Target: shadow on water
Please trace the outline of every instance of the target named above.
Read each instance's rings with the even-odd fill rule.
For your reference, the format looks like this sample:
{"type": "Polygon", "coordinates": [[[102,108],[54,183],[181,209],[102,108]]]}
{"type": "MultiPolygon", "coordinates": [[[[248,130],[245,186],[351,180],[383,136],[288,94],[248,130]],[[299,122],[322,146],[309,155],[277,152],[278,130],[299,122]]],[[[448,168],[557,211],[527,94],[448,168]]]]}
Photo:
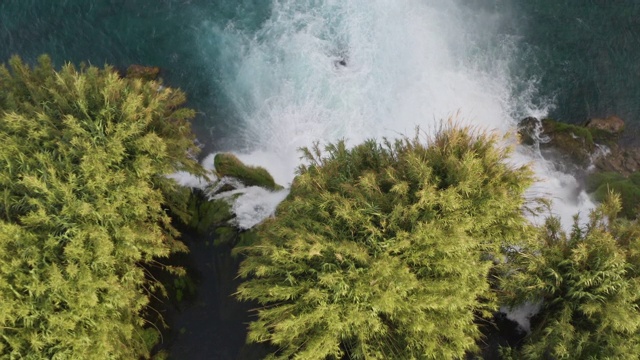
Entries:
{"type": "MultiPolygon", "coordinates": [[[[189,247],[191,253],[174,256],[169,260],[172,264],[179,265],[187,269],[188,277],[195,285],[193,292],[186,291],[181,301],[177,301],[172,283],[175,279],[169,281],[170,300],[165,299],[163,304],[152,305],[161,312],[170,329],[164,331],[162,343],[157,346],[157,351],[164,350],[169,353],[169,359],[180,360],[184,359],[255,360],[264,358],[267,349],[258,345],[246,345],[247,325],[251,318],[251,309],[255,308],[256,304],[237,301],[232,295],[236,290],[240,282],[236,277],[240,259],[231,255],[232,244],[213,245],[216,237],[196,234],[185,229],[181,229],[183,242],[189,247]]],[[[163,282],[169,279],[165,276],[163,282]]]]}

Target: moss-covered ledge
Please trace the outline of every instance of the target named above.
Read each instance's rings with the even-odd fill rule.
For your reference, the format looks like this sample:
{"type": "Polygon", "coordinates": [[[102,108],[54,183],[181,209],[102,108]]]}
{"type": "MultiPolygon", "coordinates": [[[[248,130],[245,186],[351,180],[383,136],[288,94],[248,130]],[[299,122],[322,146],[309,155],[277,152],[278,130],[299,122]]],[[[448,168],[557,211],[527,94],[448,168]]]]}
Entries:
{"type": "Polygon", "coordinates": [[[617,144],[618,135],[598,128],[564,123],[548,118],[538,120],[537,118],[529,117],[520,122],[519,133],[524,144],[533,145],[536,141],[536,137],[540,136],[539,140],[544,140],[539,142],[540,150],[551,150],[555,151],[565,160],[579,166],[590,165],[594,153],[597,149],[597,144],[611,147],[617,144]]]}
{"type": "Polygon", "coordinates": [[[228,153],[220,153],[215,156],[214,161],[215,170],[218,177],[232,177],[240,181],[247,186],[259,186],[271,190],[280,190],[284,188],[277,184],[267,170],[261,167],[248,166],[241,162],[235,155],[228,153]]]}
{"type": "Polygon", "coordinates": [[[604,119],[592,119],[583,125],[568,124],[549,119],[526,118],[519,123],[519,132],[523,144],[528,145],[538,144],[545,158],[549,153],[554,159],[563,161],[578,178],[584,180],[585,190],[592,195],[594,200],[602,202],[610,191],[620,193],[622,201],[622,215],[630,219],[636,219],[640,203],[640,148],[634,147],[626,147],[619,144],[619,137],[624,128],[624,122],[617,117],[611,116],[604,119]],[[608,152],[596,157],[592,156],[598,151],[598,145],[604,145],[608,147],[608,152]]]}

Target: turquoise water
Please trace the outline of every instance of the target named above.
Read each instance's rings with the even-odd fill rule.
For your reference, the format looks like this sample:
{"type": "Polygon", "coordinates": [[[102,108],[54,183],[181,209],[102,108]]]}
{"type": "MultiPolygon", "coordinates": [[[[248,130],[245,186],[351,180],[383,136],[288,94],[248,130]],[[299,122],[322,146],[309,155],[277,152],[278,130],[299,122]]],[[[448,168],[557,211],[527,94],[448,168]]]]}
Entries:
{"type": "MultiPolygon", "coordinates": [[[[252,53],[250,41],[262,42],[265,47],[284,31],[267,23],[274,20],[274,11],[281,11],[285,20],[282,4],[278,10],[268,1],[252,0],[234,1],[176,0],[148,1],[136,0],[70,0],[58,1],[36,0],[6,0],[0,3],[0,60],[4,61],[13,53],[31,61],[40,53],[50,53],[57,63],[85,61],[100,65],[107,63],[120,67],[136,63],[162,66],[166,82],[188,91],[192,105],[202,112],[195,126],[202,141],[211,142],[216,148],[232,148],[238,144],[238,125],[246,119],[247,88],[229,90],[229,83],[243,76],[237,67],[252,65],[241,58],[252,53]],[[244,102],[240,107],[232,102],[244,102]]],[[[462,26],[476,27],[462,36],[475,44],[476,49],[458,48],[462,63],[475,55],[475,62],[482,56],[509,68],[512,92],[521,92],[536,87],[529,103],[543,109],[552,102],[551,115],[568,122],[579,122],[590,116],[601,116],[615,113],[634,123],[640,113],[640,22],[640,4],[636,1],[615,1],[486,0],[464,2],[444,16],[467,17],[462,26]],[[505,43],[511,48],[508,55],[504,50],[505,43]],[[478,36],[474,31],[485,32],[487,36],[478,36]],[[484,15],[475,18],[476,11],[484,15]]],[[[331,56],[340,56],[340,47],[349,45],[349,36],[355,36],[347,21],[359,21],[357,16],[349,18],[358,6],[358,1],[349,1],[351,9],[332,1],[297,1],[294,10],[299,16],[298,30],[310,25],[304,21],[316,22],[313,26],[323,26],[325,30],[311,34],[319,41],[334,42],[331,56]]],[[[284,50],[261,62],[276,66],[292,54],[284,50]]],[[[306,66],[305,62],[324,61],[310,57],[301,61],[291,61],[286,66],[306,66]]],[[[406,1],[414,8],[435,2],[406,1]]],[[[518,116],[525,114],[520,103],[512,114],[518,116]]],[[[377,2],[382,9],[386,6],[393,12],[391,3],[377,2]]],[[[415,21],[434,21],[416,16],[415,21]]],[[[459,40],[448,39],[450,45],[459,40]]],[[[246,81],[261,81],[256,77],[246,81]]]]}
{"type": "Polygon", "coordinates": [[[97,65],[109,64],[123,69],[133,63],[162,66],[165,81],[188,92],[191,105],[201,113],[195,125],[202,141],[209,141],[208,129],[216,129],[213,138],[224,138],[227,121],[233,122],[233,116],[225,109],[224,98],[217,86],[219,67],[215,65],[219,61],[216,46],[209,43],[213,39],[204,39],[211,25],[222,26],[231,22],[237,27],[259,26],[269,12],[269,6],[261,5],[267,3],[259,0],[227,1],[200,1],[164,0],[152,1],[130,0],[100,0],[96,1],[76,0],[10,0],[0,2],[0,61],[4,62],[14,53],[31,62],[41,53],[49,53],[57,64],[86,62],[97,65]]]}
{"type": "Polygon", "coordinates": [[[637,125],[640,121],[640,19],[640,2],[634,0],[606,1],[563,0],[559,1],[537,1],[514,1],[514,30],[523,36],[522,48],[524,74],[540,77],[540,93],[555,98],[556,108],[551,114],[569,122],[580,122],[589,117],[599,117],[616,114],[637,125]]]}

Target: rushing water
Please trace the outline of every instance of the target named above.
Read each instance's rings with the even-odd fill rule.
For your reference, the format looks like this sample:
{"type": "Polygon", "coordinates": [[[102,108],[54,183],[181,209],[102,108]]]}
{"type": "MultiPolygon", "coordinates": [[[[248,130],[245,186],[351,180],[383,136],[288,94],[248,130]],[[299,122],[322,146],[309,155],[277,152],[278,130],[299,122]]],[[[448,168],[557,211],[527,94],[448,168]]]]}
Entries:
{"type": "MultiPolygon", "coordinates": [[[[204,156],[213,151],[235,151],[244,161],[269,168],[280,184],[287,185],[293,177],[298,158],[297,147],[346,138],[351,145],[370,137],[412,135],[417,125],[429,133],[441,119],[452,117],[461,122],[500,132],[513,131],[519,118],[550,115],[563,121],[580,122],[591,116],[619,115],[638,128],[640,112],[640,6],[636,0],[605,1],[593,0],[212,0],[4,0],[0,2],[0,62],[15,53],[32,62],[39,53],[50,53],[56,63],[83,61],[98,65],[108,63],[123,69],[131,63],[161,66],[166,83],[187,90],[191,105],[200,112],[193,125],[200,141],[206,144],[204,156]]],[[[568,223],[572,214],[593,206],[572,177],[561,173],[534,152],[520,147],[512,160],[518,163],[532,162],[540,181],[530,190],[530,196],[545,194],[555,199],[555,209],[568,223]]],[[[252,191],[236,204],[235,210],[251,225],[282,197],[252,191]]]]}
{"type": "MultiPolygon", "coordinates": [[[[291,181],[298,158],[297,147],[345,138],[352,144],[369,137],[411,135],[417,125],[428,131],[441,119],[453,116],[463,122],[498,131],[513,131],[516,121],[525,116],[549,114],[569,123],[616,113],[633,123],[640,112],[640,63],[634,60],[640,56],[640,5],[635,1],[620,1],[613,5],[603,1],[493,0],[471,1],[402,0],[346,0],[209,1],[201,0],[103,0],[85,1],[7,0],[0,3],[0,60],[17,53],[31,62],[39,53],[50,53],[58,64],[66,61],[113,65],[123,68],[132,63],[162,66],[167,83],[187,90],[191,105],[200,112],[193,126],[207,151],[230,150],[239,153],[244,161],[267,167],[283,185],[291,181]]],[[[533,161],[540,181],[530,194],[546,194],[556,199],[556,211],[567,215],[590,206],[584,195],[579,198],[574,179],[557,172],[534,154],[520,151],[515,160],[521,162],[533,161]]]]}

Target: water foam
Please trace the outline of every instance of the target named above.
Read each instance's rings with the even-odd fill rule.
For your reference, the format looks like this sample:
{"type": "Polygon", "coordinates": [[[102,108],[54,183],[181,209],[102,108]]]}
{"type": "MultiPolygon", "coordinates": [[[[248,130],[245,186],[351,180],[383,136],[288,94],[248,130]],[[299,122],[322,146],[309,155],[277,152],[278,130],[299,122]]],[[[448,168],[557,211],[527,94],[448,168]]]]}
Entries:
{"type": "MultiPolygon", "coordinates": [[[[485,129],[503,132],[514,131],[517,120],[526,116],[544,116],[548,108],[533,106],[536,86],[534,79],[518,79],[511,75],[516,38],[498,34],[497,30],[505,14],[469,8],[461,2],[429,0],[281,0],[273,2],[271,14],[257,32],[247,33],[229,24],[222,30],[219,26],[211,29],[218,36],[224,32],[221,58],[234,60],[225,69],[221,85],[239,117],[233,149],[245,163],[265,166],[282,185],[289,185],[299,162],[297,148],[311,145],[314,141],[329,142],[343,138],[353,145],[367,138],[396,137],[400,134],[413,134],[414,128],[434,129],[440,120],[457,113],[467,122],[485,129]]],[[[531,163],[540,181],[529,190],[529,197],[541,195],[554,199],[554,213],[562,216],[568,226],[574,213],[593,207],[588,197],[578,191],[578,184],[571,176],[558,172],[537,153],[521,149],[514,154],[515,163],[531,163]]]]}

